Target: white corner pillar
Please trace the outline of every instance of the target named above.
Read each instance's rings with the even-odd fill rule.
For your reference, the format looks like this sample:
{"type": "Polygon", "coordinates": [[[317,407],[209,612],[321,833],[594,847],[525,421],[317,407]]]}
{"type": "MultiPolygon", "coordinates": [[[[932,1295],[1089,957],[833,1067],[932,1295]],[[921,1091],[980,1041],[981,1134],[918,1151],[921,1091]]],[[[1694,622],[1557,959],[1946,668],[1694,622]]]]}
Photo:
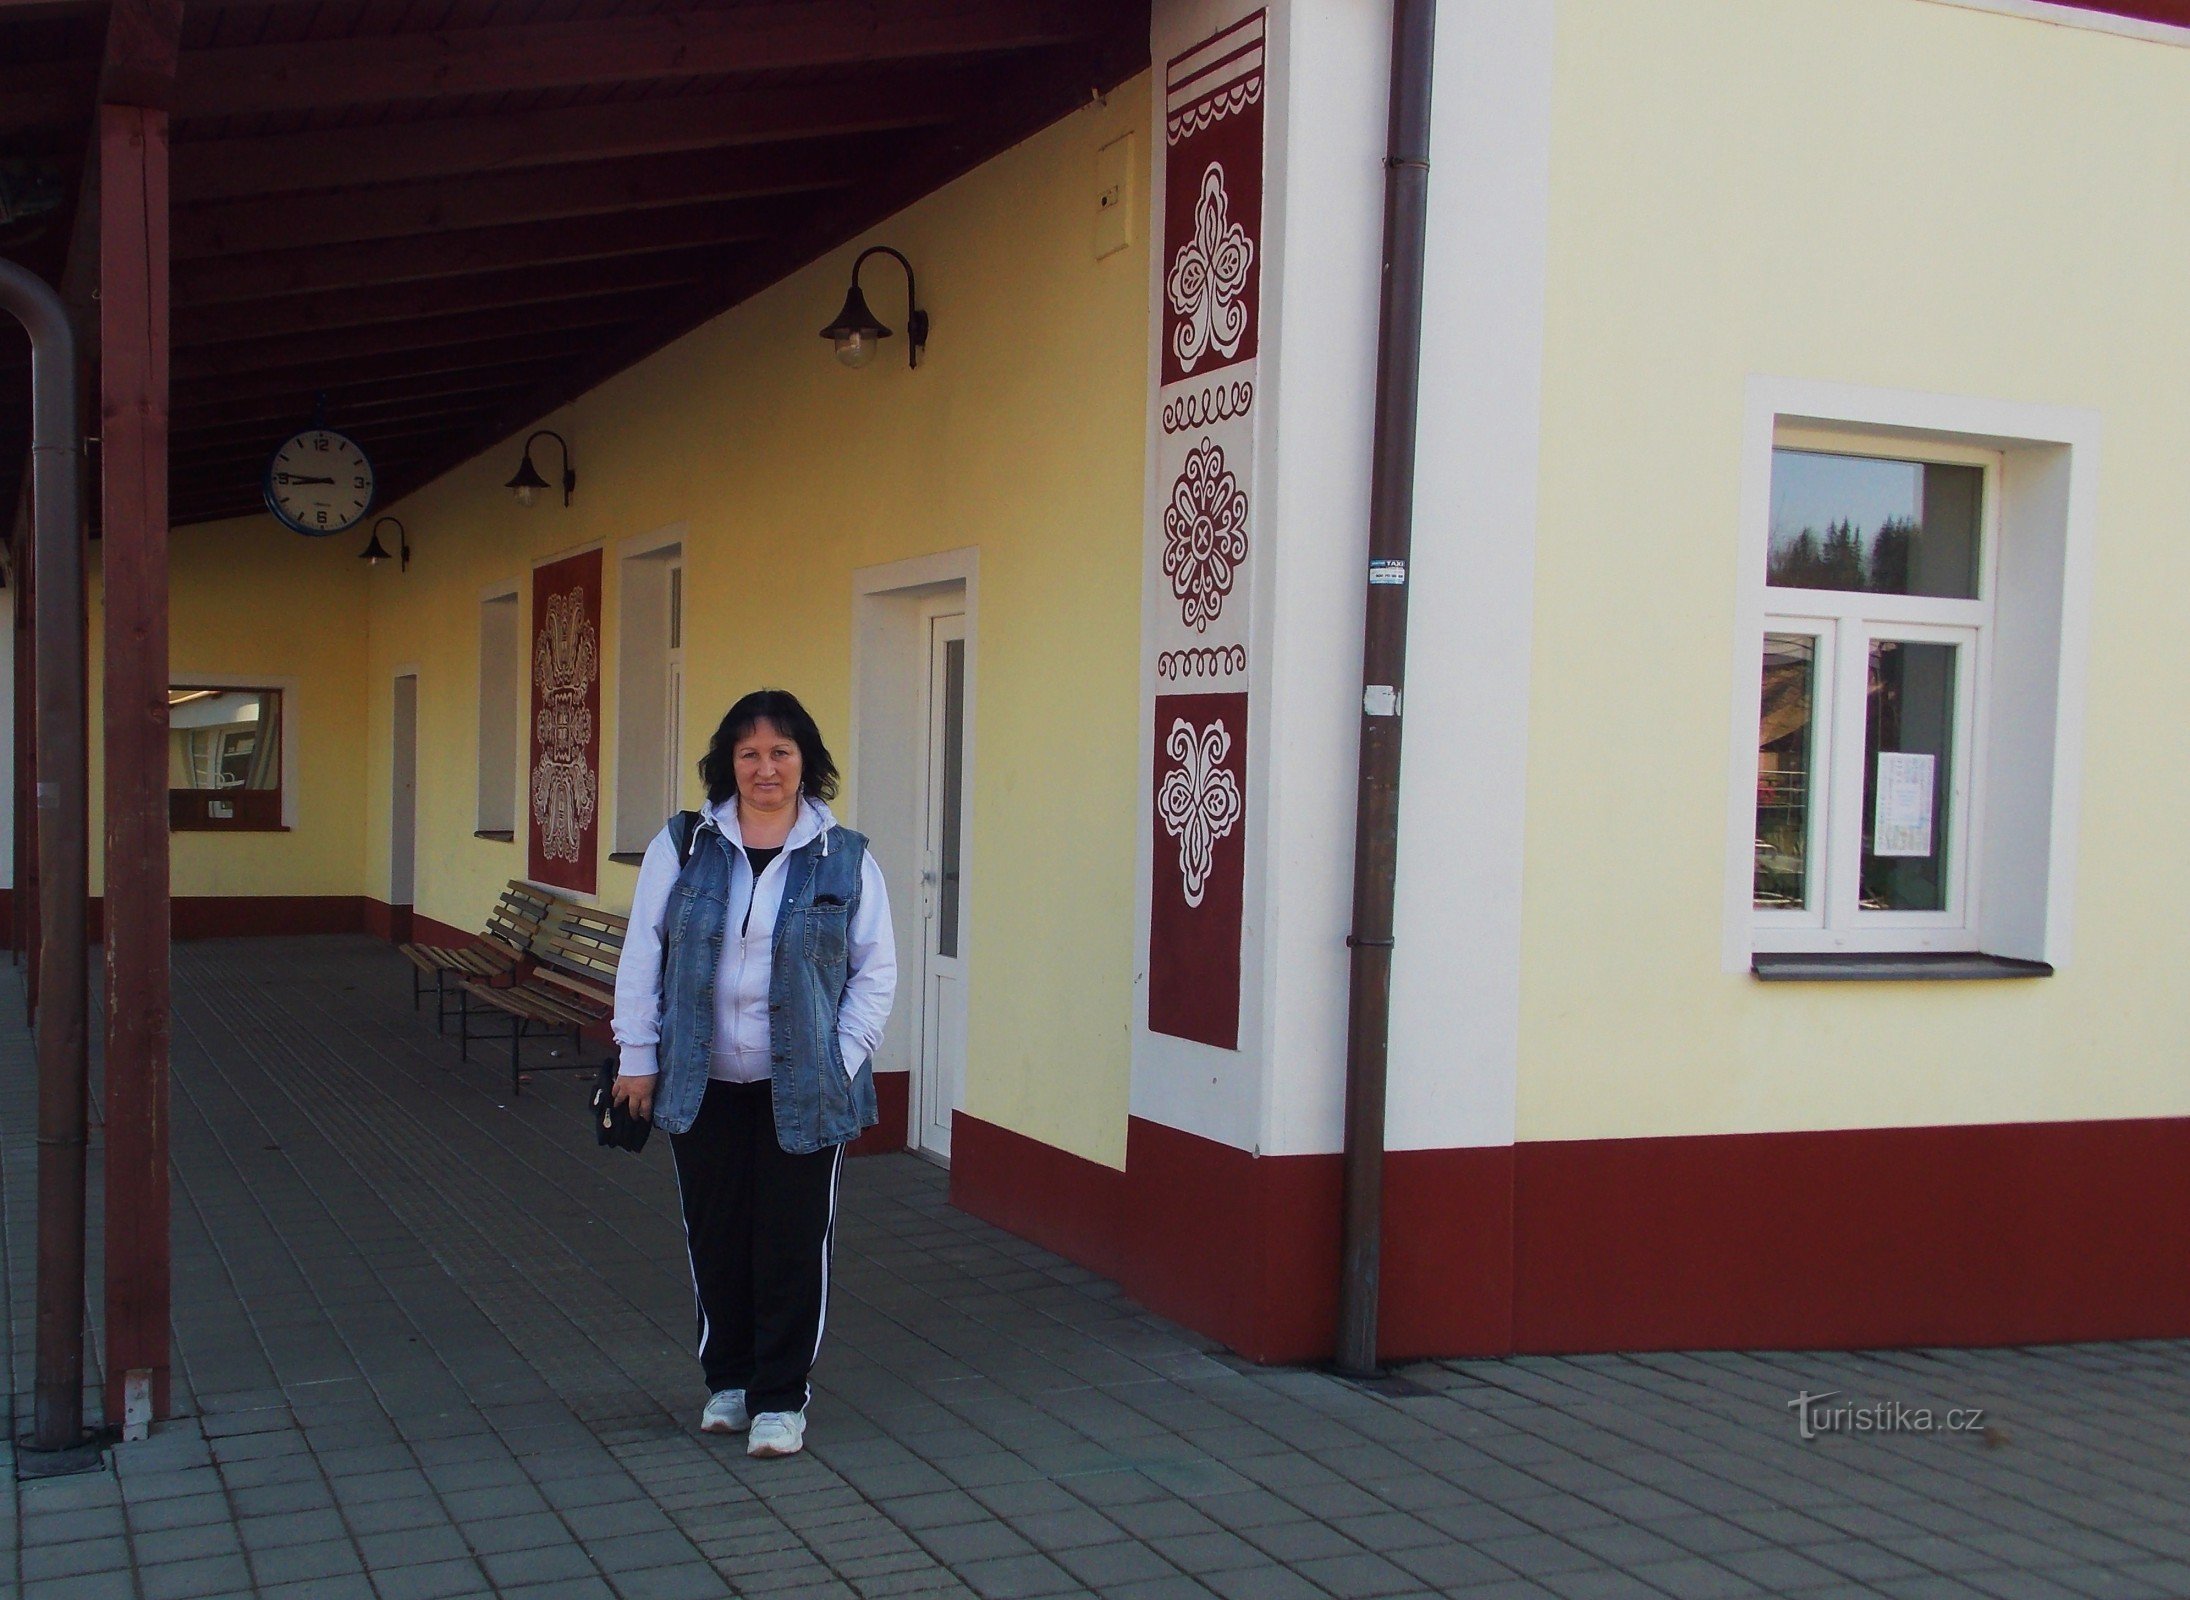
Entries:
{"type": "MultiPolygon", "coordinates": [[[[1267,1360],[1327,1355],[1335,1312],[1347,968],[1391,24],[1390,7],[1329,0],[1157,0],[1153,14],[1152,269],[1142,659],[1144,775],[1128,1185],[1136,1227],[1131,1286],[1152,1304],[1267,1360]]],[[[1407,692],[1387,1139],[1386,1356],[1504,1348],[1512,1325],[1511,1189],[1519,1033],[1523,817],[1548,214],[1553,0],[1439,8],[1407,692]]]]}
{"type": "Polygon", "coordinates": [[[1295,1195],[1339,1149],[1361,627],[1378,291],[1390,10],[1318,0],[1158,0],[1153,17],[1151,374],[1141,660],[1145,742],[1129,1177],[1146,1240],[1172,1216],[1166,1243],[1145,1253],[1135,1286],[1148,1300],[1258,1356],[1308,1355],[1318,1314],[1286,1270],[1307,1234],[1325,1231],[1335,1287],[1336,1211],[1303,1217],[1295,1195]],[[1205,1227],[1180,1230],[1179,1206],[1202,1213],[1205,1227]]]}

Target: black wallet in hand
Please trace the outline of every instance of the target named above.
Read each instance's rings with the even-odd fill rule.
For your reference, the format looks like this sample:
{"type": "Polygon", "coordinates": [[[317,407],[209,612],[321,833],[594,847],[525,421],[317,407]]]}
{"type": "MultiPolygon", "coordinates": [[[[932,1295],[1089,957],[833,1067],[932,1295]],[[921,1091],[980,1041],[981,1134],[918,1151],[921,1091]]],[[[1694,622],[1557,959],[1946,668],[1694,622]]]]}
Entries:
{"type": "Polygon", "coordinates": [[[590,1103],[596,1141],[599,1146],[619,1148],[635,1152],[642,1150],[652,1129],[651,1117],[634,1117],[626,1107],[614,1098],[614,1088],[618,1075],[617,1062],[612,1059],[601,1064],[590,1103]]]}

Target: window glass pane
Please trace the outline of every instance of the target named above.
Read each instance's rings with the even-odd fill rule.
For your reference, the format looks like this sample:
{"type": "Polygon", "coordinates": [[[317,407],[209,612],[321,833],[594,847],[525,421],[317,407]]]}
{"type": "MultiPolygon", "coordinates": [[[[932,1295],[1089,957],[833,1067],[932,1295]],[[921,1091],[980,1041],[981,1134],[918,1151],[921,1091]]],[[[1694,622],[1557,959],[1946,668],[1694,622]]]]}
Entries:
{"type": "Polygon", "coordinates": [[[1879,639],[1872,642],[1869,656],[1860,904],[1866,910],[1935,911],[1946,910],[1947,820],[1958,651],[1954,645],[1879,639]]]}
{"type": "Polygon", "coordinates": [[[1945,598],[1976,598],[1984,471],[1974,466],[1932,464],[1789,449],[1774,449],[1768,583],[1777,586],[1945,598]]]}
{"type": "Polygon", "coordinates": [[[1809,903],[1808,851],[1816,680],[1816,638],[1807,635],[1767,634],[1764,645],[1763,680],[1758,746],[1757,803],[1753,899],[1757,908],[1804,909],[1809,903]]]}
{"type": "Polygon", "coordinates": [[[938,919],[938,955],[955,958],[959,953],[962,870],[962,811],[964,751],[965,645],[962,638],[945,643],[943,728],[938,919]]]}
{"type": "Polygon", "coordinates": [[[280,786],[279,691],[235,690],[177,686],[169,690],[170,740],[169,789],[277,791],[280,786]]]}

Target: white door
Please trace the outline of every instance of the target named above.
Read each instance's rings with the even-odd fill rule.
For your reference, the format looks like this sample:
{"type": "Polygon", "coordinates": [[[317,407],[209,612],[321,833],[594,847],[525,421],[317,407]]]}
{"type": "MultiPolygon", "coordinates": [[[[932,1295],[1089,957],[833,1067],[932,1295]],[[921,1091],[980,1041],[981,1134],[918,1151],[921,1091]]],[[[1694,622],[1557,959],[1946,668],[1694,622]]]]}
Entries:
{"type": "Polygon", "coordinates": [[[417,763],[417,676],[405,674],[394,680],[389,904],[396,908],[408,908],[414,903],[415,891],[416,771],[417,763]]]}
{"type": "Polygon", "coordinates": [[[668,577],[668,613],[664,719],[665,774],[663,797],[665,815],[679,810],[686,786],[681,741],[682,702],[682,567],[680,560],[670,566],[668,577]]]}
{"type": "Polygon", "coordinates": [[[920,995],[921,1035],[914,1085],[913,1134],[915,1146],[938,1157],[949,1157],[952,1113],[962,1103],[966,1068],[966,934],[964,896],[967,799],[964,762],[969,709],[965,616],[961,611],[929,619],[928,728],[920,884],[920,995]]]}

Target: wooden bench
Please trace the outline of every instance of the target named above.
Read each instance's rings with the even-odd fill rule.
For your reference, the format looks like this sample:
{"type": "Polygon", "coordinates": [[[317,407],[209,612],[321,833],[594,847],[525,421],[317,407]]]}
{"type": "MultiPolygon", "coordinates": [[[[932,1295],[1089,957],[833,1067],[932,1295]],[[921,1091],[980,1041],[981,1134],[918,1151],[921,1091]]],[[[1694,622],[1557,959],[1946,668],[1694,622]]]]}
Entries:
{"type": "Polygon", "coordinates": [[[520,1045],[530,1032],[569,1033],[574,1053],[582,1048],[582,1028],[606,1020],[613,1011],[616,970],[624,942],[626,917],[554,898],[526,948],[530,964],[507,975],[463,979],[466,1002],[460,1012],[461,1054],[467,1060],[475,1015],[471,1000],[508,1016],[512,1094],[521,1093],[520,1045]]]}
{"type": "MultiPolygon", "coordinates": [[[[444,1031],[450,979],[488,981],[506,979],[526,960],[532,941],[554,902],[549,892],[514,878],[502,893],[481,934],[465,945],[452,947],[407,943],[399,948],[414,967],[413,986],[414,1011],[419,1008],[426,979],[431,978],[437,999],[437,1031],[444,1031]]],[[[469,1004],[461,989],[454,991],[461,1004],[469,1004]]]]}

